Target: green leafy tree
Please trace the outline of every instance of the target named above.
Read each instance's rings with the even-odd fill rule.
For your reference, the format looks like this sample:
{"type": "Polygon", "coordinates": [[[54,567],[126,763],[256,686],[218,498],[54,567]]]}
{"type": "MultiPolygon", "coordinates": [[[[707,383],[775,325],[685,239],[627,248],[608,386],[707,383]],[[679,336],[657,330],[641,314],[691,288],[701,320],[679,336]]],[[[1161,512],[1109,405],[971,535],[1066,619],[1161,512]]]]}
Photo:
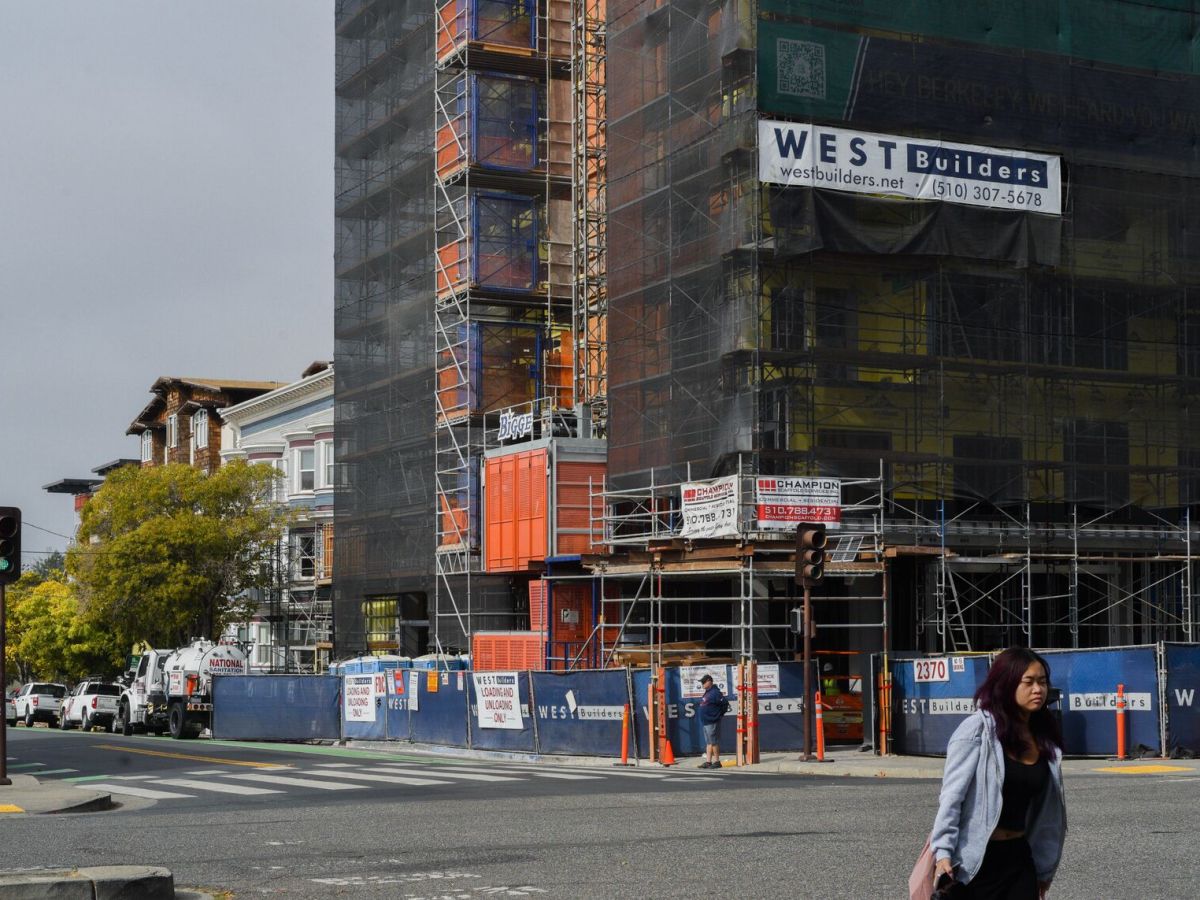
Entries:
{"type": "Polygon", "coordinates": [[[127,467],[114,471],[82,510],[78,541],[67,553],[68,572],[77,583],[86,619],[108,631],[123,651],[142,639],[154,646],[178,646],[195,637],[217,638],[229,622],[245,617],[245,591],[268,584],[272,574],[265,563],[286,522],[286,512],[266,500],[279,473],[268,465],[233,461],[210,474],[179,464],[151,467],[127,467]]]}
{"type": "Polygon", "coordinates": [[[82,613],[75,590],[65,579],[62,572],[52,570],[45,573],[27,572],[8,593],[7,672],[20,675],[22,681],[38,678],[73,681],[91,674],[111,675],[121,670],[122,650],[116,645],[107,631],[82,613]]]}

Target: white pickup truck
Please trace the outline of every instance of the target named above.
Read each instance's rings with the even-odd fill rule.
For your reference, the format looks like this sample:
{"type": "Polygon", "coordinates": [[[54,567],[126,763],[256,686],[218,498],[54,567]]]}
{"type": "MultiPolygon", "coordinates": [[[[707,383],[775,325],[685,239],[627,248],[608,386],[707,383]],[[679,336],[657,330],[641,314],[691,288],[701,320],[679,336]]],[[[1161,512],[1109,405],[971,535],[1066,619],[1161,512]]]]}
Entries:
{"type": "Polygon", "coordinates": [[[85,681],[79,683],[63,702],[60,719],[60,729],[65,730],[78,726],[87,732],[96,726],[102,726],[111,732],[122,689],[120,685],[99,681],[85,681]]]}
{"type": "Polygon", "coordinates": [[[28,727],[33,727],[36,721],[45,721],[52,727],[57,724],[60,714],[62,701],[68,692],[63,684],[32,682],[23,686],[15,698],[16,717],[28,727]]]}

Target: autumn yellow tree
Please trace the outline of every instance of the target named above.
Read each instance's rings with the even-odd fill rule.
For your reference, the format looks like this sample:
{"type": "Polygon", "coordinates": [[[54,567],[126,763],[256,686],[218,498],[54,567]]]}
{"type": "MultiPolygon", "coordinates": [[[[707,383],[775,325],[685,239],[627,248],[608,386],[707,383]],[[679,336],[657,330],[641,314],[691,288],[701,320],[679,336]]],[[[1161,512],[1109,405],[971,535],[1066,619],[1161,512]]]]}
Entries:
{"type": "Polygon", "coordinates": [[[39,679],[74,681],[90,674],[111,675],[120,671],[123,660],[122,651],[103,628],[82,614],[76,593],[61,571],[31,572],[26,573],[9,591],[7,597],[7,672],[19,674],[21,680],[39,679]]]}
{"type": "Polygon", "coordinates": [[[109,475],[98,492],[83,507],[77,543],[67,553],[67,570],[76,584],[85,618],[110,634],[117,646],[125,650],[142,639],[154,646],[178,646],[195,637],[217,638],[227,624],[245,615],[244,600],[246,590],[267,585],[272,576],[266,563],[286,521],[286,513],[267,501],[278,472],[267,465],[234,461],[208,474],[186,465],[120,468],[109,475]]]}

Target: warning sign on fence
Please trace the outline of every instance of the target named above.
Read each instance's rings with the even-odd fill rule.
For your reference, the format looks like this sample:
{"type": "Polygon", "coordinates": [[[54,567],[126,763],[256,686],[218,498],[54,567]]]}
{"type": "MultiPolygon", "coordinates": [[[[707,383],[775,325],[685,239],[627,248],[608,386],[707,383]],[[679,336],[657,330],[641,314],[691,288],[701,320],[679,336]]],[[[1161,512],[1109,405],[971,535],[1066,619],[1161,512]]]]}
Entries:
{"type": "Polygon", "coordinates": [[[348,675],[344,677],[343,695],[344,717],[345,722],[376,722],[376,679],[374,674],[366,675],[348,675]]]}
{"type": "Polygon", "coordinates": [[[476,697],[476,710],[478,726],[483,729],[503,729],[520,730],[524,728],[520,702],[517,672],[488,672],[486,673],[472,673],[476,697]]]}

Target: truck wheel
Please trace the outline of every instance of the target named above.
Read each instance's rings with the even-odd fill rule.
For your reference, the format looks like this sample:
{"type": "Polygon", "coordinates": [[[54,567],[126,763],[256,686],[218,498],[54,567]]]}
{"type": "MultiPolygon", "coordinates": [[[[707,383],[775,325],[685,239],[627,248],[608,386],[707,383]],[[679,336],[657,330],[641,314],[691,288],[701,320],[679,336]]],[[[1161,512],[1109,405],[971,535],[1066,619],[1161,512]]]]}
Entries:
{"type": "Polygon", "coordinates": [[[130,721],[130,711],[127,702],[122,701],[120,705],[117,720],[114,724],[114,730],[119,730],[124,737],[132,736],[133,732],[132,725],[130,721]]]}
{"type": "Polygon", "coordinates": [[[34,717],[32,712],[27,712],[25,717],[24,722],[27,728],[33,728],[35,723],[34,717]]]}
{"type": "Polygon", "coordinates": [[[169,728],[172,739],[183,739],[190,736],[190,729],[186,720],[185,712],[181,704],[177,703],[171,706],[169,712],[169,728]]]}
{"type": "Polygon", "coordinates": [[[60,717],[59,724],[60,730],[69,730],[70,727],[67,716],[64,715],[60,717]]]}
{"type": "Polygon", "coordinates": [[[89,732],[92,730],[93,724],[90,719],[89,713],[85,710],[82,714],[81,726],[81,730],[85,732],[89,732]]]}

